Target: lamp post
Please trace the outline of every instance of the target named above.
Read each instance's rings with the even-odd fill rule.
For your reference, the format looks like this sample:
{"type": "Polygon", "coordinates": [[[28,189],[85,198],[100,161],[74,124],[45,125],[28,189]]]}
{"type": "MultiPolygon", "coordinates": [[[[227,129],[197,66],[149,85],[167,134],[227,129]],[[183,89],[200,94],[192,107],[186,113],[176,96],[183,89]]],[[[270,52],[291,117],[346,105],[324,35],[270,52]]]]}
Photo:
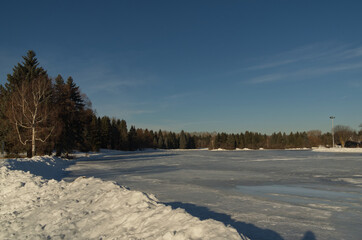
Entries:
{"type": "Polygon", "coordinates": [[[332,139],[333,145],[332,145],[334,149],[334,129],[333,120],[336,118],[334,116],[330,116],[330,118],[332,121],[332,139]]]}

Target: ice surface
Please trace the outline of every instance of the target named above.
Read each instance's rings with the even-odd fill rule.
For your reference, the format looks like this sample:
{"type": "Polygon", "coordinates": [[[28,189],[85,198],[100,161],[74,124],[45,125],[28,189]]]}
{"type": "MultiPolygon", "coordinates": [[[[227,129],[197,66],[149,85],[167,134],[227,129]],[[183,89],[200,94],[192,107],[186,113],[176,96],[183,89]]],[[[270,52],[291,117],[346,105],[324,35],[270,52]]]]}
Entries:
{"type": "Polygon", "coordinates": [[[338,153],[316,152],[304,150],[284,151],[184,151],[128,152],[106,151],[96,155],[82,158],[67,169],[70,173],[67,179],[71,180],[82,175],[99,177],[105,180],[111,180],[135,190],[152,193],[161,201],[173,208],[180,207],[201,219],[214,219],[230,225],[239,232],[252,239],[304,239],[359,239],[362,234],[362,190],[361,186],[362,158],[361,153],[338,153]]]}

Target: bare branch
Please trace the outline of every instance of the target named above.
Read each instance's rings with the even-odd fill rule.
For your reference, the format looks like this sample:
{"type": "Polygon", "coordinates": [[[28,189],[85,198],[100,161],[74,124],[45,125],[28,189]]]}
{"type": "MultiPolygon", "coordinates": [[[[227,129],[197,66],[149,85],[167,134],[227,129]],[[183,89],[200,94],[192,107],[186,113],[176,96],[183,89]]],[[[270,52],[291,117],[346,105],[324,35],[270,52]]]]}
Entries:
{"type": "Polygon", "coordinates": [[[51,135],[55,127],[53,126],[49,134],[48,134],[44,140],[39,138],[36,138],[36,140],[38,140],[44,143],[51,135]]]}
{"type": "Polygon", "coordinates": [[[18,125],[16,123],[16,129],[18,134],[19,140],[21,143],[21,144],[26,145],[28,141],[31,141],[29,139],[24,141],[23,143],[21,136],[21,135],[19,131],[18,125]]]}
{"type": "Polygon", "coordinates": [[[46,77],[42,76],[29,82],[24,80],[20,85],[15,87],[10,100],[9,105],[10,108],[7,113],[8,117],[15,126],[18,137],[21,144],[25,145],[30,141],[32,144],[32,153],[35,154],[35,142],[38,141],[45,142],[52,134],[55,127],[47,127],[49,118],[56,109],[49,108],[48,102],[51,96],[51,83],[46,77]],[[29,139],[29,129],[31,129],[31,135],[29,139]],[[45,138],[38,136],[46,134],[45,138]]]}

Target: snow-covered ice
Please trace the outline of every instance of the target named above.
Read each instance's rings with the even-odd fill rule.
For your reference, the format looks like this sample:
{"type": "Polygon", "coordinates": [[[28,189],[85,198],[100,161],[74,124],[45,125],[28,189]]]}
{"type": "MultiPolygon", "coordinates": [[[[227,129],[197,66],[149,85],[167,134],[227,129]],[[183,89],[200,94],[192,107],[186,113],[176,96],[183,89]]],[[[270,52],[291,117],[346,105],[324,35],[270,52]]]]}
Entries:
{"type": "Polygon", "coordinates": [[[69,173],[66,179],[71,180],[83,175],[99,177],[105,180],[111,180],[135,190],[154,194],[160,201],[173,208],[181,207],[191,214],[201,219],[215,219],[233,227],[240,233],[252,239],[273,240],[301,240],[342,239],[359,240],[362,235],[362,190],[361,185],[362,157],[360,153],[333,153],[304,150],[287,151],[283,150],[265,150],[261,151],[171,151],[135,152],[103,151],[97,155],[81,158],[67,169],[69,173]]]}
{"type": "Polygon", "coordinates": [[[313,151],[318,152],[326,152],[343,153],[362,153],[362,148],[343,148],[339,147],[331,148],[320,147],[318,148],[313,148],[313,151]]]}
{"type": "Polygon", "coordinates": [[[13,169],[20,168],[48,176],[47,171],[54,169],[50,172],[58,177],[62,168],[69,163],[65,160],[49,157],[35,158],[29,159],[20,159],[0,160],[0,179],[0,239],[248,239],[241,235],[233,228],[211,219],[201,221],[201,220],[187,213],[182,208],[174,209],[159,202],[152,194],[148,194],[137,191],[132,191],[113,182],[94,178],[79,177],[70,182],[45,179],[27,172],[13,169]]]}
{"type": "Polygon", "coordinates": [[[52,157],[0,160],[0,208],[0,239],[194,239],[239,239],[245,236],[251,239],[272,240],[360,239],[362,220],[362,155],[358,153],[299,151],[264,150],[260,151],[168,151],[124,152],[103,150],[99,153],[86,154],[77,152],[77,160],[69,161],[52,157]],[[132,191],[127,188],[119,185],[130,187],[132,191]]]}

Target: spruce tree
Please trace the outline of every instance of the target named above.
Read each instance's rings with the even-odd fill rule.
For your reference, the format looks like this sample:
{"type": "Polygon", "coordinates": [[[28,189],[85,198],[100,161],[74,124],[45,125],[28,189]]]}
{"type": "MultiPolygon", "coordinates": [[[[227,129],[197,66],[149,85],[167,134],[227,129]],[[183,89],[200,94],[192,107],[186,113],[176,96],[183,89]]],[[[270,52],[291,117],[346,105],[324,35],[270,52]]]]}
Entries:
{"type": "Polygon", "coordinates": [[[22,63],[18,63],[13,69],[13,73],[7,75],[7,83],[5,84],[5,88],[10,92],[14,90],[15,88],[20,86],[20,85],[23,81],[30,82],[37,78],[41,76],[47,76],[47,72],[41,67],[39,67],[39,64],[34,51],[30,49],[27,53],[27,55],[22,57],[24,61],[22,63]]]}
{"type": "Polygon", "coordinates": [[[99,151],[101,142],[100,141],[100,134],[99,127],[98,123],[97,118],[94,114],[92,114],[90,123],[86,126],[87,136],[86,134],[87,142],[88,145],[90,150],[94,152],[99,151]]]}
{"type": "Polygon", "coordinates": [[[123,150],[128,150],[128,145],[129,147],[128,140],[128,132],[127,125],[126,121],[122,119],[120,122],[119,130],[120,132],[120,149],[123,150]]]}
{"type": "Polygon", "coordinates": [[[137,135],[136,128],[133,126],[131,126],[130,131],[129,129],[128,136],[129,150],[133,151],[138,149],[140,147],[137,144],[137,135]]]}
{"type": "Polygon", "coordinates": [[[111,149],[111,127],[110,118],[107,116],[103,116],[101,119],[101,148],[111,149]]]}
{"type": "Polygon", "coordinates": [[[180,134],[179,141],[179,148],[182,149],[186,149],[187,147],[187,141],[185,132],[182,130],[180,134]]]}

